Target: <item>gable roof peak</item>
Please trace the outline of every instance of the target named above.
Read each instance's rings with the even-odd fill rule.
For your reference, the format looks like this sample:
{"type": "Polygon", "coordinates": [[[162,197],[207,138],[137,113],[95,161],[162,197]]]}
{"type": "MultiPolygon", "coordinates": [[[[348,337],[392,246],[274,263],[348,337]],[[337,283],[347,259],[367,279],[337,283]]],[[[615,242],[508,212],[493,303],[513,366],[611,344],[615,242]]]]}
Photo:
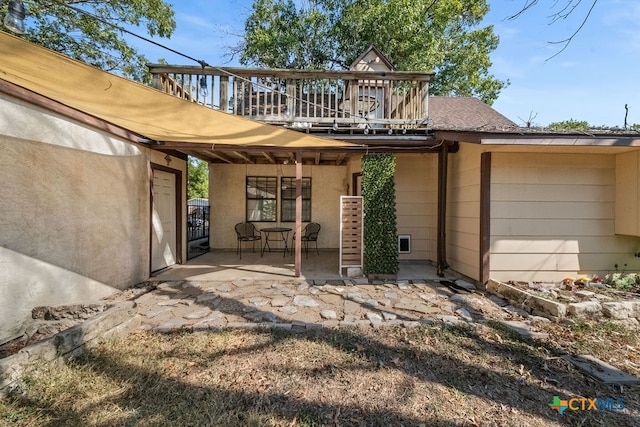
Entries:
{"type": "Polygon", "coordinates": [[[350,66],[349,70],[353,71],[364,65],[369,66],[373,63],[380,64],[388,68],[388,71],[395,71],[395,67],[389,60],[382,52],[379,48],[372,44],[355,59],[350,66]]]}

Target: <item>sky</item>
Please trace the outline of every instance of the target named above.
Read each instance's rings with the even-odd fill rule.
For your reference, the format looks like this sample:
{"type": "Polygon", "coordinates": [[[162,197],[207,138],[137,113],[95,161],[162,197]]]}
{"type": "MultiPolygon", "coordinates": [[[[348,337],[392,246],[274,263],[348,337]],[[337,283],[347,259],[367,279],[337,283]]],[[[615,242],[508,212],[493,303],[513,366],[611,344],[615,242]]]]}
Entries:
{"type": "MultiPolygon", "coordinates": [[[[515,19],[507,19],[519,11],[528,0],[489,0],[491,9],[481,26],[492,25],[500,40],[499,46],[490,56],[493,64],[489,72],[501,80],[509,80],[509,85],[502,90],[492,107],[519,125],[546,126],[552,123],[573,119],[587,122],[593,126],[623,127],[627,104],[628,108],[628,124],[640,123],[640,0],[599,0],[584,25],[566,48],[560,52],[564,45],[551,43],[566,39],[579,29],[593,0],[582,0],[572,14],[567,18],[552,23],[552,17],[568,0],[544,0],[515,19]]],[[[252,0],[230,0],[213,2],[209,0],[181,0],[173,2],[177,27],[171,39],[155,38],[157,42],[194,58],[201,59],[214,66],[238,66],[237,58],[233,60],[228,57],[229,48],[238,44],[244,31],[244,22],[250,13],[252,0]]],[[[172,65],[198,65],[188,60],[139,39],[132,39],[132,43],[153,62],[163,57],[172,65]]]]}

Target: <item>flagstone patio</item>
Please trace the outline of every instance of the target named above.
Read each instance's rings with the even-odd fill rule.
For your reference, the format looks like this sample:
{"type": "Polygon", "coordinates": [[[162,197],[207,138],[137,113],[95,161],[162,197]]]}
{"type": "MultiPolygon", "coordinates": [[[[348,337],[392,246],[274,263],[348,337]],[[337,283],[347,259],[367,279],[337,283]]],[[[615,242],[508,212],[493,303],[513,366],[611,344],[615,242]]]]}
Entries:
{"type": "MultiPolygon", "coordinates": [[[[303,257],[301,277],[294,277],[293,257],[289,255],[246,253],[241,261],[233,251],[212,252],[197,258],[184,265],[177,265],[154,276],[147,285],[147,292],[133,299],[137,306],[141,328],[164,332],[180,329],[203,330],[231,327],[277,327],[289,329],[302,328],[306,329],[351,326],[373,327],[390,326],[412,327],[423,323],[444,322],[452,324],[489,320],[520,320],[528,314],[519,311],[497,298],[488,299],[471,284],[450,275],[444,278],[438,277],[434,267],[427,263],[401,262],[397,280],[388,281],[341,277],[338,270],[338,252],[328,251],[303,257]]],[[[532,316],[528,323],[544,320],[532,316]]]]}

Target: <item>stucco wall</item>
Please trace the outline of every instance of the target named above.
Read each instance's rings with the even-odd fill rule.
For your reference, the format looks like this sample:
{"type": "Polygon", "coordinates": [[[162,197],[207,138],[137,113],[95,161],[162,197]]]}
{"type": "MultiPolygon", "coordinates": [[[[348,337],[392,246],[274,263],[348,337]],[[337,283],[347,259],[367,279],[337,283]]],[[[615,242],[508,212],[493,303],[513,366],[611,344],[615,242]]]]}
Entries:
{"type": "Polygon", "coordinates": [[[398,234],[406,234],[411,235],[411,254],[399,254],[399,260],[435,260],[437,240],[437,154],[416,154],[412,155],[396,155],[395,187],[396,191],[396,207],[398,230],[398,234]]]}
{"type": "Polygon", "coordinates": [[[477,145],[461,143],[459,152],[449,154],[446,237],[447,241],[446,249],[447,253],[447,260],[451,269],[472,279],[479,280],[479,252],[480,230],[480,157],[484,149],[477,145]]]}
{"type": "Polygon", "coordinates": [[[491,277],[498,280],[561,280],[565,277],[583,274],[604,274],[613,270],[616,263],[622,267],[626,263],[628,270],[639,270],[640,260],[631,254],[640,248],[640,240],[635,237],[615,235],[616,156],[612,154],[562,154],[492,153],[491,196],[491,277]]]}
{"type": "MultiPolygon", "coordinates": [[[[397,154],[396,159],[395,185],[396,195],[396,207],[398,234],[411,235],[411,254],[399,254],[399,260],[426,260],[435,261],[437,242],[437,154],[397,154]]],[[[353,173],[361,172],[361,157],[354,157],[348,162],[350,178],[353,173]]]]}
{"type": "MultiPolygon", "coordinates": [[[[245,201],[246,191],[246,176],[278,176],[278,189],[281,176],[288,177],[296,177],[295,165],[248,165],[210,164],[210,195],[211,215],[210,244],[213,249],[235,249],[237,243],[234,228],[235,224],[245,221],[246,215],[245,201]]],[[[317,246],[322,249],[335,249],[339,247],[339,231],[340,195],[347,195],[347,187],[349,180],[346,166],[321,166],[303,165],[303,176],[311,177],[312,195],[312,221],[322,226],[317,246]]],[[[291,222],[278,223],[255,222],[256,228],[281,226],[295,228],[295,223],[291,222]]],[[[278,195],[278,220],[280,217],[280,199],[278,195]]]]}
{"type": "MultiPolygon", "coordinates": [[[[0,234],[0,341],[11,333],[34,306],[95,300],[134,283],[147,279],[149,272],[149,235],[150,225],[149,184],[150,160],[165,165],[164,154],[151,152],[144,148],[68,120],[53,113],[4,95],[0,95],[0,154],[0,234]]],[[[186,169],[185,162],[174,158],[170,167],[186,169]]]]}

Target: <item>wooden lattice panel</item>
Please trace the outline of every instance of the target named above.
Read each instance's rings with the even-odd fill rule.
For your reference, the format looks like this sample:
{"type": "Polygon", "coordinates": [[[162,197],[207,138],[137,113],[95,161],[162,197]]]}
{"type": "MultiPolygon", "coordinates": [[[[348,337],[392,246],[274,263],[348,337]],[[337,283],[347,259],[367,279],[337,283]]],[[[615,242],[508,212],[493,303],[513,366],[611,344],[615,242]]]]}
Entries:
{"type": "Polygon", "coordinates": [[[341,196],[340,231],[340,273],[342,276],[342,269],[348,267],[363,267],[363,224],[362,220],[363,216],[363,201],[361,196],[341,196]]]}

